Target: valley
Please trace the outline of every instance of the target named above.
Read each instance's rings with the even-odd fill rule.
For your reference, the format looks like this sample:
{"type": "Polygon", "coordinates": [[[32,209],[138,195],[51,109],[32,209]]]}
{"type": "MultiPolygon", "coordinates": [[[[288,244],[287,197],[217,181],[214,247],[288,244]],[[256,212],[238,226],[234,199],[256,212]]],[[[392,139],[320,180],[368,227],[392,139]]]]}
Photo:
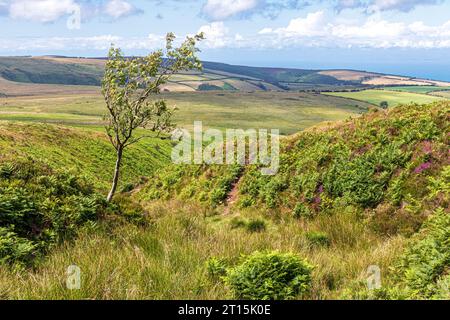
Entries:
{"type": "MultiPolygon", "coordinates": [[[[0,59],[0,255],[0,298],[5,299],[296,299],[318,300],[335,299],[448,299],[449,225],[449,118],[450,110],[449,83],[349,70],[306,70],[236,66],[207,62],[203,71],[178,74],[162,88],[160,97],[177,110],[173,119],[178,128],[192,129],[193,121],[202,121],[205,128],[281,129],[280,170],[274,176],[262,176],[257,165],[174,165],[171,159],[172,141],[165,135],[153,134],[128,148],[124,156],[118,192],[112,203],[104,201],[111,183],[116,153],[104,131],[105,102],[98,87],[105,60],[61,57],[4,58],[0,59]],[[260,287],[241,290],[242,281],[248,281],[257,267],[277,278],[280,273],[277,267],[285,264],[295,268],[302,276],[278,289],[260,287]],[[68,290],[65,280],[68,266],[75,265],[81,269],[81,286],[79,290],[68,290]],[[374,291],[367,288],[369,266],[376,266],[381,272],[382,286],[374,291]],[[380,108],[383,101],[388,103],[387,109],[380,108]]],[[[138,129],[136,135],[149,135],[148,130],[138,129]]]]}

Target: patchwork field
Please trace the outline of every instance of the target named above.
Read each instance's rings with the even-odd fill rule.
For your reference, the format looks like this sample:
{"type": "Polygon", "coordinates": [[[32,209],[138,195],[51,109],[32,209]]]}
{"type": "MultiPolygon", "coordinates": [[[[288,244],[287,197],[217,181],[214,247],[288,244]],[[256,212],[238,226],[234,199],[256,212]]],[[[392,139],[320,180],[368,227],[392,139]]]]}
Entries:
{"type": "MultiPolygon", "coordinates": [[[[194,121],[203,121],[205,127],[231,128],[279,128],[284,135],[294,133],[324,121],[342,120],[352,116],[357,116],[367,110],[370,105],[364,102],[360,102],[343,98],[307,93],[281,92],[255,92],[251,93],[233,92],[208,92],[184,93],[166,93],[161,96],[168,100],[170,106],[178,108],[174,119],[178,126],[190,128],[194,121]]],[[[62,94],[5,98],[0,98],[0,120],[17,120],[63,124],[75,126],[102,126],[102,116],[105,111],[104,100],[98,92],[81,95],[77,94],[62,94]]]]}
{"type": "Polygon", "coordinates": [[[389,87],[382,88],[391,91],[411,92],[412,93],[422,93],[426,94],[441,91],[450,90],[450,86],[445,87],[439,86],[393,86],[389,87]]]}
{"type": "Polygon", "coordinates": [[[378,106],[381,102],[385,101],[388,102],[389,106],[394,106],[398,104],[405,104],[413,102],[415,103],[422,104],[429,103],[441,100],[445,100],[445,98],[424,94],[408,92],[397,91],[381,90],[371,89],[367,90],[352,92],[338,92],[324,93],[327,95],[352,99],[363,101],[373,104],[378,106]]]}

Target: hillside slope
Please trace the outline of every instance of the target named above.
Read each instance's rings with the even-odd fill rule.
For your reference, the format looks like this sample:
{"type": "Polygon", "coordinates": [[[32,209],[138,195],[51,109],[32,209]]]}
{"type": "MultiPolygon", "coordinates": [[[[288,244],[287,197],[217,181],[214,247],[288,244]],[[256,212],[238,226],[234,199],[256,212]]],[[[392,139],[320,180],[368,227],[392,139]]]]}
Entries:
{"type": "MultiPolygon", "coordinates": [[[[283,140],[280,172],[274,176],[262,176],[257,167],[221,166],[170,166],[160,169],[129,193],[120,195],[116,201],[128,203],[126,211],[97,206],[83,183],[76,179],[57,175],[49,181],[39,170],[28,185],[26,195],[38,191],[32,203],[54,224],[54,230],[77,231],[77,241],[59,244],[32,270],[16,270],[0,263],[0,296],[9,299],[210,299],[239,298],[239,292],[222,278],[232,274],[245,276],[245,262],[248,256],[261,257],[254,252],[283,252],[299,257],[311,267],[311,276],[305,292],[289,295],[295,299],[445,299],[449,297],[450,238],[449,199],[450,165],[448,156],[450,102],[441,102],[428,105],[403,105],[387,111],[375,110],[359,118],[332,124],[327,123],[283,140]],[[68,266],[74,264],[81,268],[83,276],[81,290],[68,290],[61,283],[68,266]],[[383,286],[377,290],[367,290],[368,272],[370,266],[379,267],[383,286]],[[140,217],[139,223],[118,222],[117,216],[140,217]],[[57,220],[62,209],[68,214],[67,220],[57,220]]],[[[21,225],[14,229],[0,229],[0,256],[27,253],[39,240],[34,225],[28,226],[34,243],[23,242],[21,225]]],[[[3,165],[0,176],[0,188],[6,188],[8,201],[26,213],[30,208],[10,186],[25,184],[26,176],[3,165]]],[[[34,149],[11,134],[1,145],[12,145],[8,152],[34,149]]],[[[61,127],[46,127],[38,140],[46,141],[47,136],[55,138],[51,131],[61,131],[61,127]]],[[[54,154],[66,158],[65,145],[54,145],[54,154]]],[[[81,134],[89,147],[91,133],[81,134]]],[[[7,212],[8,206],[0,206],[0,213],[7,212]]],[[[26,130],[32,132],[34,127],[27,125],[26,130]]]]}
{"type": "MultiPolygon", "coordinates": [[[[164,86],[163,91],[179,91],[183,92],[219,90],[224,91],[310,90],[317,90],[321,91],[343,89],[349,90],[374,86],[392,85],[439,86],[449,86],[446,82],[387,75],[362,71],[346,70],[314,70],[287,68],[272,68],[243,66],[203,61],[204,70],[200,72],[191,72],[179,74],[172,78],[168,84],[164,86]]],[[[45,56],[43,57],[0,57],[0,78],[14,82],[38,84],[87,85],[96,86],[100,85],[106,59],[77,58],[45,56]]],[[[4,91],[0,82],[0,93],[4,91]]]]}
{"type": "MultiPolygon", "coordinates": [[[[76,173],[86,176],[101,192],[106,192],[109,187],[115,162],[115,151],[104,133],[91,130],[63,127],[61,126],[0,121],[0,164],[15,163],[24,160],[36,162],[55,170],[63,169],[72,170],[76,173]]],[[[170,161],[170,141],[164,141],[156,139],[145,139],[137,145],[131,147],[125,156],[122,177],[122,186],[131,183],[137,182],[141,176],[148,176],[165,165],[170,161]]]]}
{"type": "MultiPolygon", "coordinates": [[[[450,195],[450,163],[448,155],[450,143],[450,102],[438,102],[430,105],[402,105],[385,112],[376,110],[359,118],[330,126],[320,126],[286,139],[283,144],[280,171],[274,176],[262,176],[258,167],[203,166],[177,167],[161,172],[135,196],[144,203],[158,199],[176,199],[204,206],[234,219],[232,223],[238,227],[253,224],[244,217],[264,214],[265,218],[280,224],[290,224],[291,219],[299,221],[299,227],[310,231],[309,240],[322,242],[338,251],[332,252],[330,248],[320,252],[341,260],[351,250],[360,260],[371,259],[376,266],[381,264],[387,284],[382,290],[369,292],[364,290],[364,282],[347,282],[342,294],[355,298],[413,298],[448,297],[448,272],[450,265],[449,221],[450,195]],[[402,239],[395,254],[386,261],[379,260],[393,253],[391,247],[393,239],[402,239]],[[367,250],[381,254],[379,258],[369,257],[367,250]],[[435,250],[432,256],[429,250],[435,250]]],[[[322,273],[328,262],[321,261],[318,273],[322,273]]],[[[312,253],[314,261],[321,260],[312,253]]],[[[290,231],[283,236],[293,236],[290,231]]],[[[354,264],[342,268],[354,268],[354,264]]]]}
{"type": "MultiPolygon", "coordinates": [[[[335,124],[330,127],[321,126],[310,129],[284,140],[280,158],[281,168],[276,176],[262,176],[258,168],[253,166],[245,168],[239,186],[241,207],[257,205],[296,215],[306,215],[324,211],[333,211],[346,206],[354,207],[359,210],[374,210],[381,209],[389,211],[404,210],[409,199],[420,199],[420,205],[416,210],[423,213],[433,209],[438,203],[432,201],[431,209],[426,208],[427,202],[423,201],[428,192],[430,176],[437,178],[449,163],[448,154],[449,138],[448,139],[450,102],[437,102],[429,105],[402,105],[385,112],[376,109],[359,118],[335,124]],[[389,210],[382,206],[389,206],[389,210]]],[[[217,166],[203,169],[198,166],[192,166],[187,169],[183,167],[169,169],[171,183],[165,183],[167,177],[162,172],[159,176],[161,182],[156,184],[159,193],[164,193],[166,188],[158,188],[162,185],[167,187],[167,197],[178,196],[187,197],[191,194],[197,197],[200,191],[215,192],[210,187],[215,181],[212,177],[218,172],[217,177],[224,177],[224,172],[234,172],[233,168],[217,166]],[[185,188],[192,189],[194,184],[198,186],[197,192],[187,192],[185,188]],[[188,178],[192,173],[195,177],[193,181],[188,178]],[[205,176],[209,177],[204,180],[198,178],[205,176]],[[177,180],[173,181],[174,176],[178,176],[177,180]]],[[[147,191],[143,190],[144,197],[154,188],[150,184],[147,191]]],[[[443,202],[441,206],[446,207],[447,203],[443,202]]]]}

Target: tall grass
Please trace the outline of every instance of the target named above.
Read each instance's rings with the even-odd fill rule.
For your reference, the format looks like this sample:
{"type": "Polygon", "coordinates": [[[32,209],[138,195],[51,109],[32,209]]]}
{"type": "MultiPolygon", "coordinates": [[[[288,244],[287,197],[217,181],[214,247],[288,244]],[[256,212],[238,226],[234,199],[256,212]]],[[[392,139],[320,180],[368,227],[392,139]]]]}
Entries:
{"type": "MultiPolygon", "coordinates": [[[[205,263],[212,257],[222,258],[231,265],[237,262],[241,257],[255,251],[276,250],[298,254],[314,265],[312,289],[308,299],[338,299],[344,290],[365,279],[365,271],[369,265],[378,265],[385,272],[402,250],[405,239],[400,236],[389,239],[382,239],[367,228],[362,220],[350,215],[319,215],[314,221],[300,221],[293,219],[271,219],[262,216],[268,223],[267,230],[256,233],[250,232],[244,228],[232,229],[231,224],[232,216],[205,216],[200,207],[175,202],[154,204],[150,209],[149,223],[145,228],[121,223],[113,227],[105,222],[95,228],[83,229],[75,243],[66,243],[58,248],[33,271],[15,271],[6,267],[0,267],[0,297],[8,299],[216,299],[231,298],[229,290],[221,282],[213,281],[208,277],[205,263]],[[81,268],[81,290],[68,290],[65,285],[67,267],[74,264],[81,268]],[[330,247],[311,247],[305,235],[311,230],[324,232],[330,235],[330,247]]],[[[254,218],[262,215],[254,211],[241,213],[246,217],[254,218]]]]}

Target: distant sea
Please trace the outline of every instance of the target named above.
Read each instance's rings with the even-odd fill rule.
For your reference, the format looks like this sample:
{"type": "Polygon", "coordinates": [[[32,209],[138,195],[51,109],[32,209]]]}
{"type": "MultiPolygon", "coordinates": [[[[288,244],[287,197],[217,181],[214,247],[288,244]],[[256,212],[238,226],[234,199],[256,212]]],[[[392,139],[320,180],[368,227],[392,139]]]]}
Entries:
{"type": "Polygon", "coordinates": [[[419,65],[415,64],[377,65],[370,66],[372,65],[365,65],[360,67],[369,71],[391,74],[401,75],[435,80],[448,81],[450,82],[450,64],[446,65],[436,64],[423,64],[419,65]]]}
{"type": "Polygon", "coordinates": [[[428,62],[429,63],[412,64],[370,63],[366,63],[362,64],[358,63],[334,63],[330,64],[326,63],[316,63],[297,65],[293,67],[309,69],[349,69],[369,71],[387,74],[400,75],[420,78],[438,80],[450,82],[450,64],[436,64],[428,62]]]}
{"type": "Polygon", "coordinates": [[[429,60],[409,62],[380,62],[358,61],[356,60],[352,62],[346,59],[339,61],[332,61],[324,59],[319,61],[309,61],[306,59],[303,61],[290,61],[286,59],[271,62],[265,61],[247,62],[241,61],[240,63],[236,61],[229,62],[235,64],[271,67],[298,68],[301,69],[348,69],[365,71],[396,75],[400,75],[428,79],[446,81],[450,82],[450,61],[442,63],[442,60],[435,62],[429,60]]]}

